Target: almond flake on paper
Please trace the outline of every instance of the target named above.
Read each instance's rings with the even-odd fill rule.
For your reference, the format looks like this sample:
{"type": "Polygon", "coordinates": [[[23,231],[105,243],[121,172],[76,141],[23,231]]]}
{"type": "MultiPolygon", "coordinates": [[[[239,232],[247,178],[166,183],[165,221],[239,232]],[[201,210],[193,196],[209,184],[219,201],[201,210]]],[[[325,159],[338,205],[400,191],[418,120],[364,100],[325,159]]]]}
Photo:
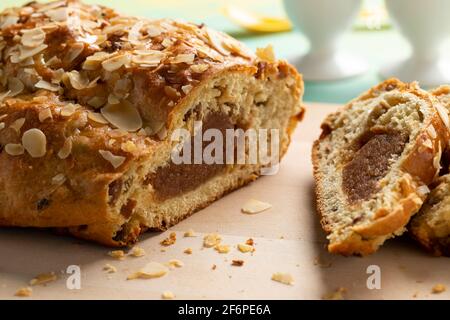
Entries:
{"type": "Polygon", "coordinates": [[[432,289],[432,293],[435,294],[437,294],[442,293],[446,291],[446,286],[442,284],[436,284],[432,289]]]}
{"type": "Polygon", "coordinates": [[[167,291],[163,292],[161,296],[163,298],[161,299],[170,300],[175,298],[175,297],[174,293],[170,291],[167,291]]]}
{"type": "Polygon", "coordinates": [[[107,272],[108,273],[115,273],[117,272],[117,268],[110,264],[106,264],[103,268],[103,270],[107,272]]]}
{"type": "Polygon", "coordinates": [[[222,254],[226,254],[230,252],[230,247],[229,245],[225,245],[219,244],[214,247],[214,248],[218,253],[222,254]]]}
{"type": "Polygon", "coordinates": [[[49,272],[51,273],[45,273],[37,275],[36,277],[31,280],[29,284],[32,286],[39,285],[43,285],[54,281],[57,280],[57,277],[55,273],[53,272],[49,272]]]}
{"type": "Polygon", "coordinates": [[[123,250],[115,250],[111,251],[107,254],[113,258],[120,260],[123,260],[125,256],[125,254],[123,250]]]}
{"type": "Polygon", "coordinates": [[[16,291],[15,296],[20,297],[30,297],[32,294],[32,288],[30,287],[23,287],[16,291]]]}
{"type": "Polygon", "coordinates": [[[145,256],[146,253],[144,249],[140,247],[136,247],[138,246],[132,248],[129,254],[134,257],[140,257],[145,256]]]}
{"type": "Polygon", "coordinates": [[[220,244],[221,240],[222,239],[220,235],[216,233],[212,233],[205,236],[203,240],[203,246],[207,248],[215,247],[216,245],[220,244]]]}
{"type": "Polygon", "coordinates": [[[244,253],[253,252],[255,251],[255,248],[253,246],[246,244],[238,244],[238,246],[237,246],[240,252],[244,253]]]}
{"type": "Polygon", "coordinates": [[[285,273],[277,272],[272,275],[271,280],[287,285],[293,285],[294,281],[294,279],[291,274],[287,273],[285,273]]]}
{"type": "Polygon", "coordinates": [[[243,213],[250,214],[254,214],[262,212],[271,208],[272,208],[272,205],[255,199],[250,199],[243,205],[242,209],[241,209],[243,213]]]}
{"type": "Polygon", "coordinates": [[[132,274],[127,277],[127,280],[140,279],[150,279],[157,278],[161,277],[165,275],[169,272],[168,268],[162,264],[157,262],[151,262],[136,272],[132,274]]]}
{"type": "Polygon", "coordinates": [[[174,268],[180,268],[184,266],[184,263],[181,261],[177,259],[174,259],[170,260],[167,264],[169,267],[174,268]]]}

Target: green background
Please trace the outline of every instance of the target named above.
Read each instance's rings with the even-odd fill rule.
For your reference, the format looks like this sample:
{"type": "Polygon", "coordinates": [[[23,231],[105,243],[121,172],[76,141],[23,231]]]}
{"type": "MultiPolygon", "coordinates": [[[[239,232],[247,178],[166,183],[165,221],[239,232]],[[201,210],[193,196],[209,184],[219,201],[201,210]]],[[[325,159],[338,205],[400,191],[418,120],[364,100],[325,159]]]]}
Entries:
{"type": "MultiPolygon", "coordinates": [[[[230,22],[222,13],[221,9],[227,4],[235,4],[252,11],[279,16],[285,15],[281,1],[276,0],[143,0],[85,0],[86,3],[96,3],[110,6],[125,14],[155,18],[167,17],[172,18],[179,18],[196,22],[203,22],[214,28],[224,31],[243,41],[251,48],[263,47],[269,44],[273,44],[278,58],[284,58],[288,59],[305,53],[308,49],[308,43],[305,37],[298,31],[270,34],[251,33],[230,22]]],[[[409,46],[394,29],[379,31],[350,31],[344,38],[342,44],[345,49],[353,52],[363,57],[369,61],[371,69],[364,75],[344,80],[323,82],[306,82],[305,101],[314,101],[340,103],[346,102],[382,79],[377,74],[377,70],[382,66],[407,56],[410,51],[409,46]]],[[[1,0],[0,9],[12,6],[19,6],[30,0],[1,0]]]]}

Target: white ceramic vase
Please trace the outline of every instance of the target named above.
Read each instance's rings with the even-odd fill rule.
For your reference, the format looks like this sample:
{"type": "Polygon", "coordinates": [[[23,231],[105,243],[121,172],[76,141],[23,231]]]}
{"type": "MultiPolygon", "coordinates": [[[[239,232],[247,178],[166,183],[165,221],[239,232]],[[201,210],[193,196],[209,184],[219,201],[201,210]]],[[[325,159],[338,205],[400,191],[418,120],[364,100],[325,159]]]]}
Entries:
{"type": "Polygon", "coordinates": [[[391,77],[397,77],[402,80],[408,82],[417,80],[425,87],[431,87],[450,83],[450,52],[443,52],[442,47],[445,40],[449,38],[450,34],[450,0],[386,0],[386,5],[390,16],[401,32],[411,45],[412,49],[412,53],[410,57],[404,61],[391,64],[381,70],[382,76],[386,78],[391,77]]]}
{"type": "Polygon", "coordinates": [[[360,8],[361,4],[361,0],[284,0],[284,5],[287,13],[294,25],[309,39],[310,45],[310,50],[305,56],[291,60],[303,75],[306,80],[318,81],[321,80],[333,80],[345,78],[361,74],[368,69],[367,63],[362,59],[342,50],[339,45],[342,35],[348,30],[355,18],[360,8]]]}

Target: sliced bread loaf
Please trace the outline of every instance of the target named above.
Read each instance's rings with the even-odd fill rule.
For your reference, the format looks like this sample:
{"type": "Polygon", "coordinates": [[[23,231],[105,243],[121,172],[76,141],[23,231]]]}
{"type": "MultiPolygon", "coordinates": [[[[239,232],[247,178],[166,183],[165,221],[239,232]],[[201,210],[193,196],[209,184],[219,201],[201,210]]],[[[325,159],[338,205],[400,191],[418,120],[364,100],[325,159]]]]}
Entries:
{"type": "Polygon", "coordinates": [[[394,79],[388,79],[349,103],[337,112],[328,116],[323,123],[321,136],[313,145],[312,156],[316,185],[317,207],[322,219],[321,223],[328,236],[330,252],[346,255],[366,255],[374,252],[388,239],[404,232],[406,226],[410,219],[420,208],[427,195],[428,186],[439,173],[442,149],[448,138],[448,114],[433,95],[419,88],[417,83],[406,84],[394,79]]]}

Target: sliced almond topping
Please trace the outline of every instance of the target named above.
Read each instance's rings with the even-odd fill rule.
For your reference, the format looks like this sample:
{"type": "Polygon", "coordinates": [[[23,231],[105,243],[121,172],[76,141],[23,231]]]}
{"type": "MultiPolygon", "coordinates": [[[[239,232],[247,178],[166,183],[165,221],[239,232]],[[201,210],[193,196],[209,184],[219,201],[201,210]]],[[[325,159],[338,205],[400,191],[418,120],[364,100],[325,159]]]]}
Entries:
{"type": "Polygon", "coordinates": [[[83,69],[86,70],[95,70],[99,68],[102,62],[110,58],[112,54],[101,51],[100,51],[86,58],[85,62],[83,64],[83,69]]]}
{"type": "Polygon", "coordinates": [[[20,131],[25,122],[25,118],[17,118],[10,126],[10,128],[14,129],[16,132],[20,133],[20,131]]]}
{"type": "Polygon", "coordinates": [[[57,277],[55,273],[53,272],[49,272],[51,273],[46,273],[37,275],[37,276],[30,281],[30,285],[32,286],[39,285],[48,284],[46,283],[52,282],[57,280],[57,277]]]}
{"type": "Polygon", "coordinates": [[[135,50],[132,58],[132,62],[139,65],[157,66],[166,56],[167,55],[163,52],[155,50],[135,50]]]}
{"type": "Polygon", "coordinates": [[[44,80],[39,80],[35,85],[36,88],[44,89],[49,91],[56,92],[60,90],[62,88],[58,85],[54,84],[48,82],[44,80]]]}
{"type": "Polygon", "coordinates": [[[35,158],[39,158],[45,156],[46,152],[46,144],[47,142],[45,134],[40,130],[35,128],[25,131],[22,137],[22,144],[25,149],[30,155],[31,157],[35,158]]]}
{"type": "Polygon", "coordinates": [[[1,18],[3,18],[0,23],[0,29],[4,29],[15,24],[19,21],[20,18],[18,16],[14,15],[7,15],[3,17],[1,18]]]}
{"type": "Polygon", "coordinates": [[[6,91],[8,92],[0,93],[0,103],[7,97],[11,94],[11,91],[10,90],[6,91]]]}
{"type": "Polygon", "coordinates": [[[163,31],[160,27],[154,25],[150,25],[147,29],[147,32],[148,36],[153,37],[159,36],[163,31]]]}
{"type": "Polygon", "coordinates": [[[123,260],[125,256],[125,254],[123,250],[115,250],[111,251],[107,254],[113,258],[121,260],[123,260]]]}
{"type": "Polygon", "coordinates": [[[294,281],[293,276],[287,273],[282,273],[278,272],[273,274],[271,279],[274,281],[275,281],[288,285],[293,285],[294,281]]]}
{"type": "Polygon", "coordinates": [[[261,60],[273,63],[274,62],[276,62],[275,54],[274,53],[273,46],[271,45],[269,45],[264,48],[257,48],[256,50],[256,54],[261,60]]]}
{"type": "Polygon", "coordinates": [[[422,185],[417,188],[418,193],[424,196],[430,193],[430,190],[428,186],[426,185],[422,185]]]}
{"type": "Polygon", "coordinates": [[[94,112],[90,111],[88,111],[88,118],[93,121],[97,123],[103,124],[107,124],[109,123],[104,117],[101,113],[94,112]]]}
{"type": "Polygon", "coordinates": [[[40,45],[44,42],[46,35],[44,31],[40,28],[36,28],[32,29],[22,30],[22,35],[21,42],[24,46],[31,47],[36,47],[40,45]]]}
{"type": "Polygon", "coordinates": [[[13,97],[21,93],[24,89],[24,85],[20,79],[13,77],[8,79],[8,86],[9,92],[10,90],[9,96],[13,97]]]}
{"type": "Polygon", "coordinates": [[[161,277],[165,275],[169,272],[168,268],[162,264],[157,262],[151,262],[144,266],[143,268],[132,274],[127,277],[127,280],[137,279],[138,278],[145,279],[149,279],[161,277]]]}
{"type": "Polygon", "coordinates": [[[429,148],[429,149],[433,149],[433,145],[431,140],[429,139],[425,140],[422,144],[423,146],[429,148]]]}
{"type": "Polygon", "coordinates": [[[214,30],[207,28],[206,30],[208,38],[209,38],[211,46],[219,52],[224,55],[229,55],[230,51],[223,45],[223,40],[224,36],[221,35],[221,34],[214,30]]]}
{"type": "Polygon", "coordinates": [[[436,110],[437,110],[440,117],[443,122],[448,130],[450,130],[450,122],[447,110],[439,103],[437,103],[436,105],[435,103],[436,110]]]}
{"type": "Polygon", "coordinates": [[[197,236],[195,232],[193,231],[195,230],[190,229],[184,233],[184,237],[195,237],[197,236]]]}
{"type": "Polygon", "coordinates": [[[252,199],[251,199],[245,203],[241,209],[243,213],[252,214],[259,213],[269,209],[273,206],[272,205],[258,200],[252,199]]]}
{"type": "Polygon", "coordinates": [[[14,144],[10,143],[10,144],[5,145],[5,149],[6,153],[12,156],[16,156],[21,155],[24,153],[24,147],[20,144],[14,144]]]}
{"type": "Polygon", "coordinates": [[[23,287],[25,288],[20,288],[20,289],[16,291],[15,296],[20,297],[30,297],[32,294],[32,288],[30,287],[23,287]]]}
{"type": "Polygon", "coordinates": [[[204,247],[209,248],[214,247],[219,244],[220,244],[221,240],[222,239],[220,235],[216,233],[212,233],[214,234],[209,234],[204,237],[203,242],[204,247]]]}
{"type": "Polygon", "coordinates": [[[129,254],[134,257],[140,257],[145,256],[146,253],[144,249],[140,247],[136,247],[138,246],[134,247],[133,247],[129,254]]]}
{"type": "Polygon", "coordinates": [[[193,63],[195,58],[195,54],[179,54],[171,60],[171,63],[175,64],[182,63],[191,64],[193,63]]]}
{"type": "Polygon", "coordinates": [[[81,106],[74,104],[70,103],[61,108],[61,116],[66,117],[68,117],[74,114],[76,110],[81,106]]]}
{"type": "Polygon", "coordinates": [[[30,47],[21,46],[19,50],[20,51],[20,55],[16,58],[19,60],[15,60],[16,63],[21,62],[27,59],[32,57],[46,49],[48,46],[45,44],[38,45],[40,46],[29,48],[30,47]]]}
{"type": "Polygon", "coordinates": [[[193,86],[191,85],[184,85],[186,86],[182,86],[181,88],[184,93],[187,94],[192,90],[193,86]]]}
{"type": "Polygon", "coordinates": [[[58,174],[52,178],[51,183],[54,185],[60,186],[60,185],[64,184],[64,183],[66,180],[66,178],[64,174],[58,174]]]}
{"type": "Polygon", "coordinates": [[[427,130],[426,130],[429,136],[433,139],[434,139],[438,136],[437,135],[436,131],[433,125],[431,124],[428,128],[427,126],[427,130]]]}
{"type": "Polygon", "coordinates": [[[101,110],[102,115],[113,125],[119,129],[131,132],[137,131],[141,128],[143,123],[140,115],[136,107],[127,101],[124,101],[123,103],[111,105],[112,104],[108,104],[104,107],[101,110]]]}
{"type": "Polygon", "coordinates": [[[114,155],[109,151],[103,150],[99,150],[99,152],[103,158],[107,161],[111,163],[112,166],[116,169],[122,165],[126,159],[125,157],[121,156],[114,155]]]}
{"type": "Polygon", "coordinates": [[[88,77],[84,74],[82,74],[75,70],[72,71],[67,73],[66,73],[69,79],[71,85],[74,89],[78,90],[82,90],[88,87],[90,83],[90,81],[88,77]]]}
{"type": "Polygon", "coordinates": [[[0,130],[4,129],[5,127],[5,123],[4,122],[0,122],[0,130]]]}
{"type": "Polygon", "coordinates": [[[173,45],[173,41],[169,38],[165,38],[161,43],[165,48],[167,48],[173,45]]]}
{"type": "Polygon", "coordinates": [[[209,69],[209,65],[207,64],[196,64],[198,65],[194,65],[190,66],[191,71],[195,73],[202,73],[209,69]]]}
{"type": "Polygon", "coordinates": [[[119,69],[123,66],[130,63],[131,60],[129,55],[127,54],[122,54],[124,55],[119,55],[108,59],[102,62],[102,64],[103,68],[107,71],[112,72],[119,69]]]}
{"type": "Polygon", "coordinates": [[[110,264],[105,264],[105,267],[104,265],[103,270],[107,272],[108,273],[115,273],[117,272],[117,268],[110,264]]]}
{"type": "Polygon", "coordinates": [[[109,100],[107,100],[109,104],[118,104],[120,103],[120,99],[118,97],[111,93],[110,95],[109,93],[108,99],[109,100]]]}
{"type": "Polygon", "coordinates": [[[70,137],[66,139],[62,148],[60,149],[58,153],[58,157],[63,160],[67,158],[68,158],[72,151],[72,145],[73,147],[72,138],[70,137]]]}
{"type": "Polygon", "coordinates": [[[173,292],[169,291],[164,291],[162,294],[162,298],[166,300],[170,300],[175,298],[175,296],[173,292]]]}
{"type": "Polygon", "coordinates": [[[238,244],[238,248],[242,253],[253,252],[255,251],[255,248],[253,246],[246,244],[238,244]]]}
{"type": "Polygon", "coordinates": [[[69,63],[74,61],[84,50],[84,43],[74,43],[70,48],[65,57],[65,61],[66,59],[69,63]]]}
{"type": "Polygon", "coordinates": [[[217,252],[221,254],[225,254],[230,252],[230,246],[228,245],[219,244],[214,247],[214,248],[217,252]]]}
{"type": "Polygon", "coordinates": [[[53,21],[58,22],[62,22],[68,19],[68,8],[64,7],[61,8],[59,8],[45,11],[45,15],[46,15],[53,21]]]}

